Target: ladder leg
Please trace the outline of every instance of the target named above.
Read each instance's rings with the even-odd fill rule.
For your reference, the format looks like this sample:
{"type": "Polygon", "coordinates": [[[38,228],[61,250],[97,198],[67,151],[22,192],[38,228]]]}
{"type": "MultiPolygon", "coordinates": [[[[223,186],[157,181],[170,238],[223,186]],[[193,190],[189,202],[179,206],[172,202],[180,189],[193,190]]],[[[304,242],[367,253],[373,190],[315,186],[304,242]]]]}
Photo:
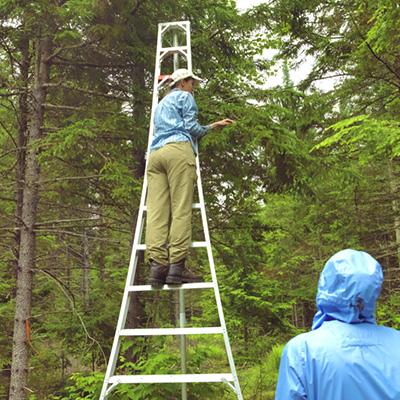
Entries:
{"type": "MultiPolygon", "coordinates": [[[[187,343],[186,336],[182,335],[180,338],[181,365],[182,374],[187,374],[187,343]]],[[[180,327],[183,328],[185,327],[186,323],[185,305],[184,290],[180,289],[179,292],[179,311],[180,327]]],[[[183,382],[181,388],[182,396],[182,400],[187,400],[187,382],[183,382]]]]}
{"type": "MultiPolygon", "coordinates": [[[[133,248],[132,247],[131,259],[124,292],[115,334],[109,360],[101,393],[99,400],[105,400],[107,397],[109,381],[110,377],[114,374],[120,348],[120,331],[125,327],[129,304],[129,286],[132,285],[135,277],[138,259],[138,245],[140,242],[142,236],[144,223],[143,212],[139,212],[133,248]]],[[[142,193],[142,198],[146,196],[146,186],[144,186],[142,193]]]]}

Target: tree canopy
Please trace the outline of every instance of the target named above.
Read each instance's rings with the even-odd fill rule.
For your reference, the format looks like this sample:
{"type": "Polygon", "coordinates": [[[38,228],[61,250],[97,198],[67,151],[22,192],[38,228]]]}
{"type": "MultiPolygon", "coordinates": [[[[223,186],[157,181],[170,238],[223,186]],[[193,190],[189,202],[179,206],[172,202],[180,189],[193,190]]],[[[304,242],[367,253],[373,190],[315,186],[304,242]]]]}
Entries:
{"type": "MultiPolygon", "coordinates": [[[[0,325],[0,398],[5,398],[23,381],[22,390],[9,398],[24,400],[98,399],[118,317],[142,188],[150,114],[158,22],[190,20],[194,71],[206,80],[196,92],[200,122],[206,123],[229,116],[236,123],[222,131],[209,133],[199,145],[207,213],[227,325],[245,399],[272,399],[282,344],[299,332],[308,330],[315,310],[314,302],[318,277],[326,258],[345,247],[366,250],[381,262],[386,279],[378,310],[378,322],[400,329],[400,96],[400,8],[395,0],[356,0],[350,1],[270,0],[241,13],[233,0],[168,0],[160,2],[140,0],[38,0],[33,2],[0,0],[0,325]],[[313,60],[309,75],[298,76],[297,67],[307,58],[313,60]],[[272,86],[269,79],[280,71],[283,82],[272,86]],[[17,355],[24,370],[15,380],[17,355]]],[[[124,340],[118,368],[119,372],[150,374],[179,372],[179,347],[175,339],[124,340]]],[[[130,327],[175,326],[175,296],[163,293],[133,296],[127,323],[130,327]]],[[[202,337],[189,342],[189,368],[193,373],[226,367],[223,343],[202,337]]],[[[191,326],[212,326],[216,317],[214,298],[203,293],[188,296],[187,317],[191,326]]],[[[111,399],[173,399],[179,387],[172,385],[119,386],[111,399]]],[[[231,392],[220,385],[191,385],[191,399],[233,399],[231,392]]],[[[208,274],[206,254],[193,250],[189,265],[203,274],[208,274]]],[[[145,257],[139,264],[137,283],[145,283],[148,272],[145,257]]],[[[198,217],[193,218],[194,239],[202,238],[198,217]]]]}

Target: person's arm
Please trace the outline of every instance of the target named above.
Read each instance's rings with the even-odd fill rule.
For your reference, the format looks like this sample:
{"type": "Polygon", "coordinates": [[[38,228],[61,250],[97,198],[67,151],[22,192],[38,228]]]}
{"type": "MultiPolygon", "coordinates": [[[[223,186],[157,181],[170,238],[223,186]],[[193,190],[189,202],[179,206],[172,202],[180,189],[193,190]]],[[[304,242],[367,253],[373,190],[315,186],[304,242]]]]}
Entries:
{"type": "Polygon", "coordinates": [[[275,396],[275,400],[305,400],[308,398],[302,381],[304,372],[304,363],[299,349],[293,342],[289,342],[285,347],[282,355],[280,363],[278,381],[275,396]]]}
{"type": "Polygon", "coordinates": [[[210,129],[216,129],[214,128],[224,127],[233,123],[234,121],[228,118],[225,118],[225,119],[218,121],[215,122],[210,124],[210,129]]]}
{"type": "Polygon", "coordinates": [[[185,100],[182,107],[184,124],[185,127],[194,138],[199,138],[205,135],[209,130],[214,129],[218,127],[223,127],[228,125],[232,123],[233,121],[229,119],[226,119],[209,124],[210,125],[203,126],[199,123],[197,118],[198,110],[197,106],[193,97],[191,94],[185,94],[185,100]]]}

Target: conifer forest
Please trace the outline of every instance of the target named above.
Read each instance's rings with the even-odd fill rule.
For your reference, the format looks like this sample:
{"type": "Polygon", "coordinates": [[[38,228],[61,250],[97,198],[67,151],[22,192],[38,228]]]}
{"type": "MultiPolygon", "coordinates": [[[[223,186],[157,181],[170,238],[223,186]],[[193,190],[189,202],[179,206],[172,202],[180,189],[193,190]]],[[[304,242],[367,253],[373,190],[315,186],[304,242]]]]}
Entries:
{"type": "MultiPolygon", "coordinates": [[[[273,400],[281,351],[287,340],[310,329],[315,310],[315,296],[319,274],[326,260],[338,250],[349,248],[368,251],[382,264],[385,280],[377,311],[377,322],[400,330],[400,6],[398,0],[267,0],[241,10],[233,0],[0,0],[0,399],[23,400],[98,400],[116,328],[125,283],[142,190],[152,101],[158,23],[190,20],[194,73],[205,80],[194,92],[202,125],[228,117],[236,122],[221,130],[213,130],[199,142],[203,190],[219,286],[228,333],[243,395],[246,400],[273,400]]],[[[179,339],[175,336],[130,337],[123,340],[117,366],[118,374],[171,374],[180,372],[179,339]]],[[[171,290],[132,293],[126,326],[130,328],[177,327],[177,296],[171,290]]],[[[188,373],[211,373],[229,370],[223,340],[207,334],[188,338],[188,373]]],[[[117,385],[109,400],[180,400],[180,383],[155,385],[117,385]]],[[[190,291],[185,303],[188,327],[215,326],[218,316],[212,291],[190,291]]],[[[189,399],[236,399],[226,384],[189,384],[189,399]]],[[[207,278],[210,274],[206,251],[192,248],[188,267],[207,278]]],[[[145,252],[141,252],[134,284],[146,284],[149,270],[145,252]]],[[[204,240],[199,215],[193,212],[193,240],[204,240]]]]}

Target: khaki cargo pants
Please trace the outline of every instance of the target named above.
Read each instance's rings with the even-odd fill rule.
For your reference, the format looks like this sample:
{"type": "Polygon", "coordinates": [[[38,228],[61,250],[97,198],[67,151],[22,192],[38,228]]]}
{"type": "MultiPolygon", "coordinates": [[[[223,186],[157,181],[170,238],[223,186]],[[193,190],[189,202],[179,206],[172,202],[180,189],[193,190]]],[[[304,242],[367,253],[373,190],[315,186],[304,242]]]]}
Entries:
{"type": "Polygon", "coordinates": [[[192,228],[191,224],[193,195],[196,178],[195,156],[190,142],[173,142],[166,145],[150,154],[147,173],[148,182],[147,205],[146,243],[148,258],[164,265],[177,262],[187,257],[191,241],[192,228]]]}

